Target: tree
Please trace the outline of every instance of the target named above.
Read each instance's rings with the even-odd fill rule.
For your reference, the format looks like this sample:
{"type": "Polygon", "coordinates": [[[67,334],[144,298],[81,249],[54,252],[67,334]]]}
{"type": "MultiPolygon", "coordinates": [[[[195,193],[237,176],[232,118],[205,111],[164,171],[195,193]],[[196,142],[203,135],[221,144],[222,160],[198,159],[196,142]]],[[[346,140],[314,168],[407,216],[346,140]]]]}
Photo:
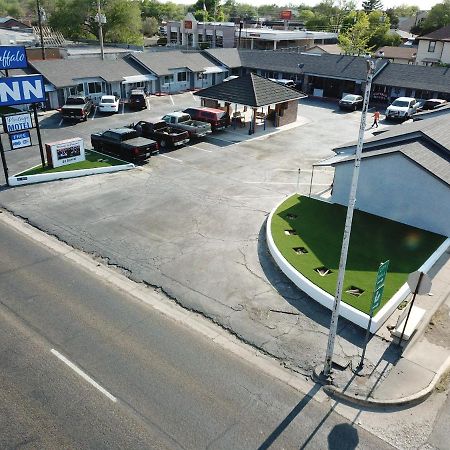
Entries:
{"type": "Polygon", "coordinates": [[[448,25],[450,25],[450,0],[444,0],[443,2],[435,5],[431,9],[428,15],[423,22],[419,25],[419,29],[422,34],[426,34],[448,25]]]}
{"type": "Polygon", "coordinates": [[[363,10],[358,12],[352,12],[347,20],[349,21],[353,19],[353,26],[347,26],[338,36],[338,42],[345,54],[354,55],[362,55],[370,53],[371,49],[369,44],[370,34],[370,23],[367,15],[363,10]]]}
{"type": "Polygon", "coordinates": [[[383,7],[382,4],[381,0],[364,0],[362,3],[362,7],[364,11],[369,12],[376,10],[382,10],[383,7]]]}
{"type": "Polygon", "coordinates": [[[142,30],[144,35],[150,37],[154,36],[158,31],[159,29],[159,23],[156,18],[152,17],[146,17],[143,21],[142,26],[142,30]]]}

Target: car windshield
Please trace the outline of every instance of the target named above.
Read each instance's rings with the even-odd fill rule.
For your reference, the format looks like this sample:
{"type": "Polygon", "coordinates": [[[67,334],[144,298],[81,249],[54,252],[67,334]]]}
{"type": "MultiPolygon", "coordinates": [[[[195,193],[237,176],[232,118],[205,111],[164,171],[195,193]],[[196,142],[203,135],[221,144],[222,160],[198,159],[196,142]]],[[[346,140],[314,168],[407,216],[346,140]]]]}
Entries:
{"type": "Polygon", "coordinates": [[[358,97],[355,95],[347,95],[343,97],[342,100],[347,101],[353,101],[357,100],[358,97]]]}
{"type": "Polygon", "coordinates": [[[114,103],[114,99],[112,98],[103,98],[101,101],[101,103],[114,103]]]}
{"type": "Polygon", "coordinates": [[[408,101],[400,100],[395,100],[392,104],[392,106],[401,107],[407,107],[409,106],[409,102],[408,101]]]}
{"type": "Polygon", "coordinates": [[[85,104],[85,100],[82,98],[68,98],[66,104],[69,105],[81,105],[85,104]]]}

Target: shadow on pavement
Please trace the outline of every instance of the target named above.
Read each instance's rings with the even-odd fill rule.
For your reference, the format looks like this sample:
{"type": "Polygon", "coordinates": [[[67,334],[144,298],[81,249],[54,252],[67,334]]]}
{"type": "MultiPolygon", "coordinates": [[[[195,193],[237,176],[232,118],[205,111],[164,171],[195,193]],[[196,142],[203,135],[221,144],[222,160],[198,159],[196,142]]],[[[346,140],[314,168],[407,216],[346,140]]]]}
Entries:
{"type": "Polygon", "coordinates": [[[333,427],[332,431],[329,434],[327,439],[328,441],[328,450],[353,450],[357,448],[359,441],[358,432],[352,425],[345,423],[339,424],[333,427]]]}

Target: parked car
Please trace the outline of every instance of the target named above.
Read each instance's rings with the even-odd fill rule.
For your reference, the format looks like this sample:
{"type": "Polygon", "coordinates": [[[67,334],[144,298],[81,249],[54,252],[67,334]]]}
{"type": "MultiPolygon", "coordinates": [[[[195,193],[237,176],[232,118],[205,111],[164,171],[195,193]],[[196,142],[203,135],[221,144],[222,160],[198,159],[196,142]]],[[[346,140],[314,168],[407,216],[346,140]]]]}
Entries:
{"type": "Polygon", "coordinates": [[[430,100],[426,100],[420,108],[422,110],[433,110],[441,107],[446,105],[448,103],[446,100],[440,99],[428,99],[430,100]]]}
{"type": "Polygon", "coordinates": [[[129,103],[130,108],[135,109],[133,110],[146,109],[147,107],[147,97],[144,91],[142,90],[132,90],[130,94],[129,103]]]}
{"type": "Polygon", "coordinates": [[[412,115],[416,112],[419,105],[415,98],[407,97],[399,97],[387,108],[385,113],[386,119],[395,119],[406,120],[412,117],[412,115]]]}
{"type": "Polygon", "coordinates": [[[212,132],[211,125],[206,122],[194,120],[191,119],[190,115],[180,111],[170,113],[163,116],[162,120],[174,128],[179,129],[184,131],[188,131],[190,137],[199,138],[203,137],[212,132]]]}
{"type": "Polygon", "coordinates": [[[86,121],[91,111],[93,106],[93,102],[87,97],[81,96],[69,96],[66,101],[65,105],[60,110],[63,120],[79,120],[86,121]]]}
{"type": "Polygon", "coordinates": [[[164,121],[153,123],[145,121],[140,121],[135,124],[133,124],[129,127],[134,129],[142,136],[157,141],[161,149],[173,149],[179,147],[188,143],[190,139],[188,131],[179,130],[170,126],[164,121]]]}
{"type": "Polygon", "coordinates": [[[339,108],[343,110],[350,110],[355,111],[358,109],[362,109],[363,103],[364,100],[362,96],[358,95],[350,94],[348,94],[344,96],[339,101],[339,108]]]}
{"type": "Polygon", "coordinates": [[[100,112],[104,112],[117,113],[119,110],[119,98],[113,95],[106,95],[102,96],[98,105],[98,109],[100,112]]]}
{"type": "Polygon", "coordinates": [[[157,142],[148,138],[140,137],[136,130],[128,128],[119,128],[115,129],[110,129],[103,132],[95,133],[91,134],[91,143],[94,149],[101,152],[117,156],[127,161],[136,162],[147,160],[153,154],[158,153],[159,147],[157,142]]]}
{"type": "Polygon", "coordinates": [[[182,112],[189,114],[193,120],[197,120],[211,124],[212,131],[216,131],[225,129],[226,127],[230,126],[231,122],[229,114],[227,112],[220,109],[205,107],[191,107],[184,110],[182,112]]]}

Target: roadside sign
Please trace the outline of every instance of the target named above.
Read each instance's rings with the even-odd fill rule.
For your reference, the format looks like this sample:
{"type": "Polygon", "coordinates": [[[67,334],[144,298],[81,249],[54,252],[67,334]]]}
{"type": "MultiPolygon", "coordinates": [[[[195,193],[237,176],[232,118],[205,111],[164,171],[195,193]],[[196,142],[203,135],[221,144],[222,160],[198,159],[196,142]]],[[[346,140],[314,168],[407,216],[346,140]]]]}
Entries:
{"type": "Polygon", "coordinates": [[[374,293],[372,301],[371,311],[373,311],[379,307],[381,303],[382,296],[384,289],[384,285],[389,265],[389,260],[380,264],[376,279],[374,293]]]}
{"type": "Polygon", "coordinates": [[[12,150],[13,149],[17,149],[32,146],[31,138],[29,129],[24,131],[14,133],[10,133],[9,136],[12,150]]]}
{"type": "Polygon", "coordinates": [[[29,112],[24,112],[20,113],[17,113],[5,115],[3,117],[3,127],[5,132],[8,133],[26,130],[33,128],[33,125],[31,115],[29,112]]]}
{"type": "Polygon", "coordinates": [[[39,103],[40,102],[45,101],[45,92],[44,81],[42,75],[31,75],[27,76],[21,76],[0,78],[0,106],[7,106],[21,104],[39,103]]]}
{"type": "Polygon", "coordinates": [[[415,292],[420,295],[428,294],[431,290],[432,284],[430,277],[425,273],[423,273],[421,279],[420,277],[421,271],[415,271],[408,276],[407,283],[410,289],[413,294],[415,292]],[[419,279],[420,279],[420,285],[418,287],[419,279]]]}
{"type": "Polygon", "coordinates": [[[28,65],[25,47],[21,46],[0,46],[0,69],[7,69],[26,68],[28,65]]]}

